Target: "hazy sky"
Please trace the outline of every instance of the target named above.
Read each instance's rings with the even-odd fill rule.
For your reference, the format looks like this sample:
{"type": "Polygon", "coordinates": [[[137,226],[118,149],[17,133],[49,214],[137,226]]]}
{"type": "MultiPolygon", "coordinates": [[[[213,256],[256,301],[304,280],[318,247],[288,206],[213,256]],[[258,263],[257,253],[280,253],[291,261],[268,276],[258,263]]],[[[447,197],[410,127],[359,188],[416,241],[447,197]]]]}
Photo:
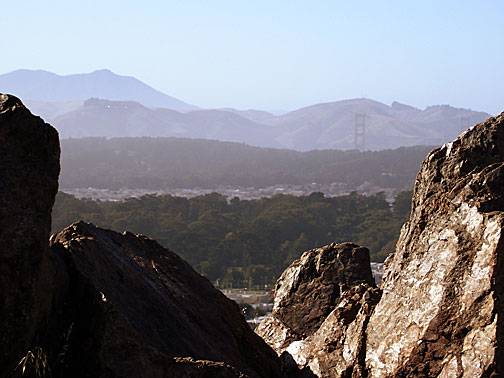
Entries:
{"type": "Polygon", "coordinates": [[[178,1],[128,0],[75,1],[63,0],[4,1],[1,6],[0,74],[20,68],[43,69],[62,74],[87,72],[106,67],[117,73],[134,76],[171,95],[203,107],[224,107],[276,109],[290,109],[316,103],[355,97],[367,97],[388,103],[395,100],[419,106],[444,103],[496,113],[504,110],[504,0],[377,1],[297,0],[182,0],[178,1]]]}

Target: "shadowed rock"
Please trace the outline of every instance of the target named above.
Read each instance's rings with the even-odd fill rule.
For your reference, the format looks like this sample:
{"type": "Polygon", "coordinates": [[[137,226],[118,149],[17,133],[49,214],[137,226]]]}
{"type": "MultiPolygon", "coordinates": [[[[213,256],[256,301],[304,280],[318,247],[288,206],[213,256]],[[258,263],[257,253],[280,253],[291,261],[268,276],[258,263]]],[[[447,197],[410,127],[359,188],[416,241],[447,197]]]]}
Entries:
{"type": "Polygon", "coordinates": [[[121,234],[81,222],[72,225],[51,238],[51,249],[64,259],[69,267],[70,284],[68,289],[69,309],[64,316],[69,335],[67,353],[62,364],[65,376],[80,377],[88,376],[105,377],[110,372],[122,377],[161,377],[184,376],[190,377],[221,376],[280,377],[279,362],[275,354],[262,339],[253,333],[240,313],[238,306],[213,287],[209,281],[197,273],[178,256],[147,237],[126,232],[121,234]],[[188,357],[208,362],[192,362],[180,357],[188,357]]]}
{"type": "Polygon", "coordinates": [[[84,223],[74,224],[53,237],[49,249],[50,215],[58,185],[59,163],[59,144],[57,132],[50,126],[31,114],[16,97],[0,95],[0,241],[2,246],[0,252],[0,377],[23,376],[45,376],[64,377],[276,377],[281,376],[280,363],[274,351],[249,328],[235,303],[228,299],[180,258],[146,237],[103,230],[84,223]]]}
{"type": "Polygon", "coordinates": [[[56,279],[52,259],[48,251],[48,241],[51,224],[51,210],[58,187],[59,163],[60,148],[57,131],[40,118],[32,115],[15,96],[0,94],[0,299],[0,376],[8,375],[12,373],[17,363],[27,352],[39,343],[39,339],[43,337],[41,329],[47,322],[53,298],[52,291],[56,279]]]}

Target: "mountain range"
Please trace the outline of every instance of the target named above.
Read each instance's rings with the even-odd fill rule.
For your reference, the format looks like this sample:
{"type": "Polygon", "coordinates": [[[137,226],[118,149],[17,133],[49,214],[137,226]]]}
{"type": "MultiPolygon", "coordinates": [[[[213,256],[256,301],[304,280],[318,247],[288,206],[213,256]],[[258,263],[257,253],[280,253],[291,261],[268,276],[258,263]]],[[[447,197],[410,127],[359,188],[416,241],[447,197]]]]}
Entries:
{"type": "Polygon", "coordinates": [[[0,91],[10,92],[23,98],[33,111],[55,126],[63,138],[98,137],[138,137],[142,136],[198,138],[237,142],[263,147],[285,148],[303,151],[318,149],[349,149],[378,150],[417,145],[435,145],[442,144],[452,139],[465,129],[485,119],[490,115],[485,113],[443,105],[432,106],[422,109],[396,102],[389,105],[365,98],[353,99],[317,104],[278,115],[260,110],[239,110],[230,108],[212,109],[201,109],[164,94],[131,77],[117,75],[108,70],[101,70],[86,74],[61,76],[45,71],[19,70],[0,76],[0,91]],[[358,118],[363,131],[356,144],[355,127],[358,118]]]}

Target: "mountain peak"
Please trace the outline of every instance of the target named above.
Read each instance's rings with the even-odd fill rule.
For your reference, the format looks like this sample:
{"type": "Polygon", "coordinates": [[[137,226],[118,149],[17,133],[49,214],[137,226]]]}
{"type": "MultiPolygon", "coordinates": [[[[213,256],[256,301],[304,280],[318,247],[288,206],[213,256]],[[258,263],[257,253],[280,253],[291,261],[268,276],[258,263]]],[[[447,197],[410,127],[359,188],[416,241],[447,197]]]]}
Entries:
{"type": "Polygon", "coordinates": [[[85,101],[90,98],[97,98],[120,101],[134,101],[152,108],[166,108],[183,112],[196,110],[197,107],[165,94],[155,89],[139,80],[132,77],[119,75],[108,69],[99,69],[90,73],[67,75],[58,75],[47,71],[37,70],[20,70],[0,75],[0,88],[5,92],[12,93],[25,100],[52,102],[85,101]]]}
{"type": "Polygon", "coordinates": [[[92,72],[90,73],[93,74],[105,74],[110,75],[119,76],[109,69],[99,69],[92,72]]]}

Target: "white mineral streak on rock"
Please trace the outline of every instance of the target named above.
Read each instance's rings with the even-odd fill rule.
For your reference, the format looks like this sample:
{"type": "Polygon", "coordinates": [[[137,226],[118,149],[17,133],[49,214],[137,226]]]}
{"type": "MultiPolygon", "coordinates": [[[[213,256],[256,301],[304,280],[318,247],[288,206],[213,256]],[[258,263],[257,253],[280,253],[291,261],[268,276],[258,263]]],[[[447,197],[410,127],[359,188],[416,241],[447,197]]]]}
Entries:
{"type": "Polygon", "coordinates": [[[473,238],[479,230],[483,222],[483,215],[479,213],[476,207],[472,207],[466,203],[462,203],[460,207],[459,212],[461,216],[461,224],[465,225],[467,230],[470,234],[473,238]]]}
{"type": "Polygon", "coordinates": [[[357,321],[350,324],[347,329],[345,333],[345,337],[342,356],[345,362],[349,363],[353,361],[357,358],[357,352],[359,345],[361,341],[358,337],[354,337],[361,332],[363,323],[362,321],[357,321]]]}
{"type": "Polygon", "coordinates": [[[274,300],[273,309],[274,310],[280,307],[284,298],[290,295],[290,291],[297,281],[304,262],[307,257],[308,252],[305,252],[300,259],[300,263],[291,265],[286,271],[282,274],[277,283],[274,300]]]}
{"type": "MultiPolygon", "coordinates": [[[[367,360],[371,375],[377,377],[392,374],[395,369],[402,364],[405,357],[409,355],[416,346],[432,320],[442,309],[440,307],[446,287],[445,278],[455,266],[458,247],[458,238],[454,230],[446,227],[435,231],[425,230],[417,245],[425,246],[426,250],[423,259],[414,259],[401,268],[399,275],[384,283],[383,289],[384,293],[371,318],[368,329],[367,360]]],[[[448,224],[458,218],[460,214],[453,214],[448,224]]]]}
{"type": "Polygon", "coordinates": [[[496,325],[497,319],[495,319],[493,323],[482,329],[474,329],[465,337],[462,352],[462,357],[463,377],[478,377],[482,375],[494,359],[495,349],[496,325]]]}
{"type": "Polygon", "coordinates": [[[501,232],[502,227],[500,217],[495,217],[487,221],[483,236],[483,243],[477,252],[469,274],[464,279],[464,284],[461,301],[461,311],[472,305],[477,298],[485,291],[490,290],[492,283],[492,272],[494,268],[493,264],[494,258],[494,253],[500,240],[501,232]]]}
{"type": "Polygon", "coordinates": [[[443,366],[444,365],[443,369],[439,375],[438,378],[459,378],[458,372],[459,366],[457,359],[457,357],[455,356],[450,355],[448,359],[447,357],[443,362],[443,366]]]}
{"type": "Polygon", "coordinates": [[[453,142],[449,142],[442,146],[446,149],[446,157],[450,157],[449,156],[452,150],[453,144],[453,142]]]}
{"type": "Polygon", "coordinates": [[[329,376],[326,374],[324,375],[323,371],[320,365],[319,359],[316,357],[309,361],[308,366],[313,374],[318,377],[320,377],[329,376]]]}
{"type": "MultiPolygon", "coordinates": [[[[446,276],[456,267],[458,254],[461,248],[465,248],[452,228],[434,229],[426,228],[415,246],[425,246],[427,250],[421,259],[415,259],[403,266],[399,274],[384,283],[384,293],[371,318],[368,329],[367,362],[372,377],[390,376],[405,363],[414,349],[422,339],[431,321],[445,309],[441,306],[447,286],[446,276]]],[[[502,215],[487,216],[479,212],[476,208],[465,203],[461,203],[457,210],[443,224],[455,227],[459,225],[463,226],[473,242],[482,241],[475,254],[473,262],[467,269],[461,282],[462,286],[460,293],[460,316],[479,299],[478,309],[479,315],[484,318],[491,318],[494,305],[492,297],[485,294],[491,289],[496,250],[501,237],[502,223],[502,215]]],[[[461,362],[454,355],[445,361],[440,377],[458,377],[457,371],[463,371],[463,377],[481,376],[494,359],[494,347],[496,340],[496,321],[483,328],[474,327],[464,339],[461,362]]],[[[396,259],[391,265],[397,273],[398,263],[396,259]]]]}
{"type": "Polygon", "coordinates": [[[303,352],[303,347],[304,341],[302,340],[298,340],[293,342],[286,348],[287,352],[291,355],[297,364],[298,366],[302,366],[306,365],[306,359],[303,352]]]}
{"type": "Polygon", "coordinates": [[[292,338],[293,336],[289,329],[279,320],[275,317],[269,316],[260,323],[257,327],[256,332],[260,333],[266,342],[280,355],[287,347],[288,340],[292,338]]]}

